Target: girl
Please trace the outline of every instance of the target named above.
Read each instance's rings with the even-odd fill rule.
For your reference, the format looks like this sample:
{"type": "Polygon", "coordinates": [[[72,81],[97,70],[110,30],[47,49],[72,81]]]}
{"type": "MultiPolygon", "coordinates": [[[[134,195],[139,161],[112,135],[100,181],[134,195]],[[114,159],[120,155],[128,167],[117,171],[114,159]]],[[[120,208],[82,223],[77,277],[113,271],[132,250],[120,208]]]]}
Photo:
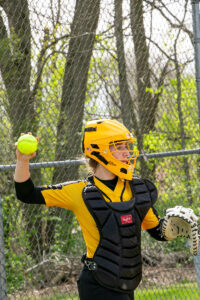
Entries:
{"type": "Polygon", "coordinates": [[[162,241],[166,241],[161,232],[161,220],[153,206],[157,198],[157,189],[149,180],[137,178],[133,173],[138,155],[138,151],[132,146],[135,139],[125,126],[114,120],[97,120],[86,123],[82,144],[84,154],[88,159],[94,173],[84,181],[65,182],[54,186],[36,187],[30,178],[29,165],[29,160],[37,154],[23,155],[16,149],[17,160],[14,178],[17,197],[24,203],[44,204],[48,207],[55,206],[72,210],[76,216],[80,225],[87,248],[87,252],[82,259],[84,266],[78,281],[78,292],[81,300],[127,300],[134,299],[134,291],[140,282],[142,275],[141,240],[141,228],[148,231],[153,238],[162,241]]]}

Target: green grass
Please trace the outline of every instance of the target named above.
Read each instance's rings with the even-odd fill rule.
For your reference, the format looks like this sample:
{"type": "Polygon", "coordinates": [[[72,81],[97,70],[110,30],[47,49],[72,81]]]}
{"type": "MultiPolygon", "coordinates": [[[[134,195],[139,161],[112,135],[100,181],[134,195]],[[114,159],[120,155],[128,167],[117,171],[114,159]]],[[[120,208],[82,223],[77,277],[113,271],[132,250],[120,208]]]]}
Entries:
{"type": "MultiPolygon", "coordinates": [[[[186,283],[184,284],[178,284],[168,287],[156,288],[156,287],[149,289],[142,289],[144,290],[137,289],[135,293],[135,300],[200,300],[199,292],[198,290],[197,283],[186,283]]],[[[79,297],[76,295],[67,295],[53,294],[55,295],[38,298],[36,299],[43,300],[79,300],[79,297]]],[[[37,298],[33,297],[27,297],[20,300],[34,300],[37,298]]]]}
{"type": "Polygon", "coordinates": [[[174,300],[172,299],[181,300],[199,300],[200,298],[198,288],[196,283],[188,283],[186,284],[179,284],[168,287],[148,289],[149,290],[136,290],[135,295],[135,300],[174,300]]]}

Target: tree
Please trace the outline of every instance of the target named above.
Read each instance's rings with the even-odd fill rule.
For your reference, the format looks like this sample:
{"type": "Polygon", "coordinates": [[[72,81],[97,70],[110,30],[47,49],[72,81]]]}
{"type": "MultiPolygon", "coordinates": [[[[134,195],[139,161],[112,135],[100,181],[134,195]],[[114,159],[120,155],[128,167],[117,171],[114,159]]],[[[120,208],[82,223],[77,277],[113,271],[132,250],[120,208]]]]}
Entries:
{"type": "Polygon", "coordinates": [[[0,64],[1,73],[5,84],[8,100],[7,110],[12,126],[12,130],[13,138],[17,138],[21,132],[26,132],[27,128],[35,132],[37,131],[37,122],[36,113],[34,107],[34,99],[31,94],[30,86],[31,66],[31,33],[28,4],[27,0],[7,1],[0,0],[0,5],[4,10],[7,16],[10,34],[8,34],[2,15],[0,15],[0,43],[1,47],[0,64]],[[25,106],[27,109],[23,110],[25,106]]]}
{"type": "MultiPolygon", "coordinates": [[[[1,53],[0,58],[0,69],[6,90],[8,102],[6,106],[7,112],[12,128],[12,139],[16,140],[19,136],[21,132],[31,131],[35,134],[37,131],[38,121],[35,109],[35,98],[31,91],[30,85],[31,71],[31,32],[29,16],[28,2],[25,0],[12,1],[0,1],[0,5],[4,10],[8,19],[9,33],[6,28],[2,15],[0,15],[0,49],[1,53]]],[[[33,246],[32,252],[34,257],[37,258],[42,244],[41,229],[42,223],[39,215],[39,210],[34,207],[29,207],[23,206],[25,220],[29,223],[28,229],[30,240],[30,242],[33,246]],[[36,227],[36,232],[32,233],[32,226],[36,227]]],[[[40,179],[40,172],[37,171],[36,179],[40,179]]]]}
{"type": "MultiPolygon", "coordinates": [[[[77,1],[75,9],[74,18],[72,23],[68,53],[66,59],[65,71],[63,81],[62,94],[59,118],[57,128],[57,137],[55,159],[58,160],[75,159],[79,157],[81,151],[80,147],[81,143],[83,117],[86,93],[89,67],[95,40],[95,34],[98,23],[100,8],[100,0],[87,0],[83,1],[77,1]]],[[[70,165],[69,167],[57,168],[54,170],[53,179],[53,183],[65,181],[70,178],[76,179],[78,176],[78,169],[77,165],[70,165]]],[[[50,214],[50,219],[48,222],[48,244],[52,243],[54,239],[56,221],[54,217],[59,215],[59,209],[53,209],[50,214]]],[[[71,212],[66,212],[65,218],[69,231],[71,231],[69,224],[71,223],[73,216],[71,212]]],[[[65,235],[69,235],[68,229],[65,235]]]]}
{"type": "MultiPolygon", "coordinates": [[[[143,138],[144,134],[148,134],[150,130],[154,130],[155,124],[155,118],[157,106],[159,102],[159,98],[161,93],[160,87],[162,86],[167,71],[168,61],[164,66],[158,79],[156,89],[160,91],[160,92],[153,95],[148,91],[152,88],[151,77],[151,69],[149,61],[149,50],[147,46],[144,23],[143,10],[143,1],[137,0],[130,0],[130,13],[131,29],[134,46],[136,73],[136,86],[133,98],[129,90],[128,78],[126,68],[126,59],[124,50],[123,33],[122,0],[115,0],[115,34],[116,38],[117,54],[119,73],[119,79],[120,95],[122,114],[123,121],[129,129],[133,128],[136,136],[139,150],[142,154],[144,148],[143,143],[143,138]]],[[[141,173],[142,177],[147,176],[152,176],[152,170],[149,170],[148,166],[143,158],[141,161],[141,173]]]]}
{"type": "MultiPolygon", "coordinates": [[[[77,1],[75,9],[74,18],[71,26],[71,30],[68,53],[66,59],[65,71],[63,81],[62,96],[60,108],[60,112],[57,129],[57,140],[55,160],[76,159],[80,154],[80,150],[82,128],[83,116],[86,93],[89,67],[95,40],[95,34],[98,23],[100,8],[100,0],[85,0],[83,1],[77,1]]],[[[77,178],[78,172],[77,166],[74,167],[70,165],[70,173],[68,168],[64,168],[64,172],[57,168],[54,172],[53,182],[66,180],[70,177],[73,178],[77,178]]]]}

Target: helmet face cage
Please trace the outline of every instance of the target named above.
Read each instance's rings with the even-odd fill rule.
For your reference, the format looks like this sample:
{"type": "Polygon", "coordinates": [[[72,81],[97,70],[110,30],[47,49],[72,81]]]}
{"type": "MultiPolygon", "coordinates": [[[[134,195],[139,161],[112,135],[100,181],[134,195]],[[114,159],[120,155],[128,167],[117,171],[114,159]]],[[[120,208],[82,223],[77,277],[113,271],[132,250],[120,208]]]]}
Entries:
{"type": "Polygon", "coordinates": [[[85,156],[92,158],[114,174],[118,176],[122,179],[132,180],[133,173],[138,155],[139,155],[139,151],[134,148],[133,144],[136,140],[124,125],[114,120],[101,120],[89,122],[86,126],[83,142],[83,149],[85,156]]]}
{"type": "Polygon", "coordinates": [[[139,151],[136,149],[135,149],[133,141],[125,140],[123,141],[116,141],[111,143],[109,147],[111,154],[114,156],[113,154],[117,153],[122,154],[123,158],[121,158],[125,163],[129,165],[133,164],[135,168],[136,161],[139,154],[139,151]],[[112,152],[111,150],[111,146],[113,146],[112,152]]]}

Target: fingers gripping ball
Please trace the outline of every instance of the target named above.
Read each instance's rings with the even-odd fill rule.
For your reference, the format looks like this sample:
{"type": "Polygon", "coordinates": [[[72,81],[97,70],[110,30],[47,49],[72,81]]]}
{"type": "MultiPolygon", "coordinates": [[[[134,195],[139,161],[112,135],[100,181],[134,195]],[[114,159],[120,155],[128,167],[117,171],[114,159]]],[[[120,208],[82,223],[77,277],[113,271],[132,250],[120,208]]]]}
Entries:
{"type": "Polygon", "coordinates": [[[37,150],[38,145],[38,141],[36,137],[35,137],[31,134],[24,134],[18,139],[17,143],[17,147],[18,149],[22,154],[29,155],[33,153],[37,150]]]}
{"type": "Polygon", "coordinates": [[[180,206],[175,206],[177,207],[167,209],[162,225],[162,232],[165,237],[171,239],[173,239],[177,237],[184,237],[188,238],[189,243],[190,247],[190,251],[193,255],[197,255],[198,251],[199,240],[198,229],[198,217],[195,215],[193,210],[189,208],[187,208],[180,206]]]}

